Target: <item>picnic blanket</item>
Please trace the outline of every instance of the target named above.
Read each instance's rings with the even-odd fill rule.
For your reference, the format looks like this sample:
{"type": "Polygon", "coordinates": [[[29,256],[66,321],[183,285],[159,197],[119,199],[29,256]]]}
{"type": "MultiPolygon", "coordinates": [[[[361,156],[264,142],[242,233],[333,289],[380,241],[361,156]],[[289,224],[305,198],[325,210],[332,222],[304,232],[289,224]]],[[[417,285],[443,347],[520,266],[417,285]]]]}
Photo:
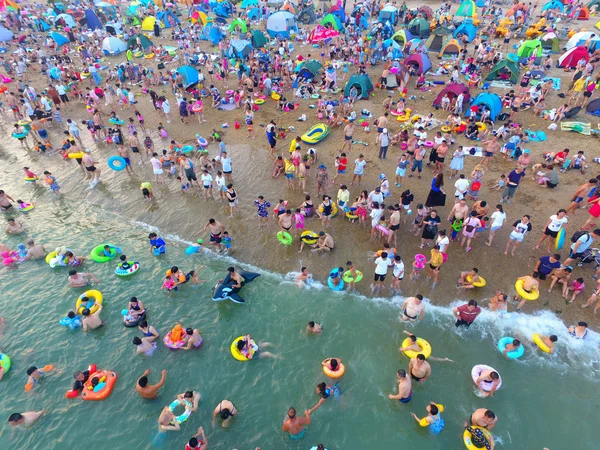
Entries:
{"type": "Polygon", "coordinates": [[[546,77],[539,80],[531,80],[530,83],[533,87],[541,83],[543,83],[549,80],[552,80],[552,89],[558,91],[560,91],[561,87],[561,79],[557,77],[546,77]]]}
{"type": "Polygon", "coordinates": [[[545,132],[540,130],[540,131],[525,130],[525,132],[530,141],[535,142],[541,142],[546,140],[547,138],[545,132]]]}
{"type": "Polygon", "coordinates": [[[514,88],[514,86],[511,82],[507,81],[505,81],[495,80],[491,82],[491,86],[493,87],[506,89],[510,89],[514,88]]]}
{"type": "Polygon", "coordinates": [[[587,136],[591,135],[591,123],[578,122],[572,121],[574,122],[561,122],[560,126],[562,131],[571,131],[579,133],[587,136]]]}

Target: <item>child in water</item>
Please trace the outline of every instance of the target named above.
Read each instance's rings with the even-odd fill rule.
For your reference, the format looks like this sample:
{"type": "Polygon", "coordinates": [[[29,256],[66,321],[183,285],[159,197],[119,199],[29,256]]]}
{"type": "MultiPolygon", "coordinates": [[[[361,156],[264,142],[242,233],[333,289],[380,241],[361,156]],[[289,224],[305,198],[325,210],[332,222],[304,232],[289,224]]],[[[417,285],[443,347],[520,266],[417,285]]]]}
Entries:
{"type": "Polygon", "coordinates": [[[228,231],[224,231],[223,234],[223,236],[221,240],[221,244],[223,245],[225,249],[224,252],[226,252],[230,250],[232,246],[232,239],[229,234],[228,231]]]}
{"type": "Polygon", "coordinates": [[[132,266],[127,261],[127,256],[123,254],[120,256],[120,260],[119,267],[124,270],[129,270],[132,266]]]}
{"type": "Polygon", "coordinates": [[[165,253],[166,249],[166,244],[164,240],[158,236],[155,232],[151,232],[148,237],[149,238],[150,246],[150,251],[156,254],[160,254],[165,253]]]}
{"type": "Polygon", "coordinates": [[[33,206],[31,203],[27,203],[23,201],[18,199],[17,202],[19,211],[23,211],[33,206]]]}
{"type": "Polygon", "coordinates": [[[162,286],[161,289],[166,289],[167,291],[176,290],[177,288],[175,281],[173,280],[171,276],[166,276],[162,286]]]}

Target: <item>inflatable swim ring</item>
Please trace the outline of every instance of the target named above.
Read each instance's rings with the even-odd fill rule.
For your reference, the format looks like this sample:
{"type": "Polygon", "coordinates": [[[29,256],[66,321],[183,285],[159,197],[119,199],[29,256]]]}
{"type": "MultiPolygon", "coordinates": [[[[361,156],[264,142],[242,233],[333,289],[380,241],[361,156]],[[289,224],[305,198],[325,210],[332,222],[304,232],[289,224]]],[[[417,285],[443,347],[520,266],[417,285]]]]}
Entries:
{"type": "Polygon", "coordinates": [[[432,148],[434,146],[434,142],[430,141],[425,141],[423,144],[424,146],[428,148],[432,148]]]}
{"type": "Polygon", "coordinates": [[[15,138],[19,140],[21,140],[25,139],[28,135],[29,134],[27,131],[23,131],[25,132],[17,133],[15,132],[11,135],[15,138]]]}
{"type": "Polygon", "coordinates": [[[202,147],[207,147],[209,143],[208,142],[206,139],[201,136],[197,136],[197,141],[199,146],[200,145],[202,147]]]}
{"type": "Polygon", "coordinates": [[[289,246],[291,245],[293,241],[293,237],[286,231],[282,232],[283,231],[279,231],[277,234],[277,238],[281,244],[282,243],[285,246],[289,246]]]}
{"type": "MultiPolygon", "coordinates": [[[[475,383],[483,371],[489,370],[494,371],[499,374],[500,373],[497,370],[489,366],[481,364],[482,365],[476,365],[472,368],[471,375],[473,382],[475,383]]],[[[487,392],[491,392],[491,385],[482,381],[479,387],[483,390],[487,392]]],[[[496,391],[499,390],[502,385],[502,379],[499,375],[499,382],[496,391]]]]}
{"type": "Polygon", "coordinates": [[[339,378],[344,375],[345,371],[345,365],[342,363],[340,363],[337,371],[333,371],[327,367],[322,365],[322,369],[325,374],[329,377],[334,379],[339,378]]]}
{"type": "Polygon", "coordinates": [[[515,284],[515,288],[518,294],[523,298],[530,301],[536,300],[539,298],[539,294],[540,294],[538,289],[535,289],[530,292],[528,292],[523,289],[524,281],[525,280],[517,280],[515,284]]]}
{"type": "Polygon", "coordinates": [[[310,128],[308,131],[301,136],[301,139],[304,143],[312,145],[316,144],[326,138],[330,134],[330,129],[328,125],[321,123],[319,123],[310,128]]]}
{"type": "Polygon", "coordinates": [[[194,147],[190,145],[189,145],[182,147],[181,151],[183,154],[187,154],[194,150],[194,147]]]}
{"type": "Polygon", "coordinates": [[[450,132],[451,132],[452,128],[450,126],[446,125],[441,127],[441,131],[445,133],[450,132]]]}
{"type": "Polygon", "coordinates": [[[174,413],[175,409],[179,406],[184,407],[184,412],[178,416],[175,416],[175,421],[179,424],[183,423],[188,420],[192,413],[191,409],[188,408],[184,405],[177,399],[175,399],[168,407],[171,412],[174,413]]]}
{"type": "MultiPolygon", "coordinates": [[[[483,287],[486,285],[486,281],[483,277],[479,276],[479,281],[473,284],[474,287],[483,287]]],[[[470,276],[469,276],[465,278],[467,282],[471,282],[472,277],[470,276]]]]}
{"type": "Polygon", "coordinates": [[[109,244],[100,244],[93,249],[90,254],[90,258],[95,262],[104,263],[109,261],[115,257],[119,253],[121,253],[121,249],[117,247],[113,246],[109,244]],[[110,245],[110,256],[104,256],[104,249],[105,245],[110,245]]]}
{"type": "Polygon", "coordinates": [[[103,298],[101,292],[97,290],[89,290],[80,295],[76,302],[75,308],[77,312],[80,316],[85,308],[89,309],[91,314],[93,314],[98,310],[100,305],[103,303],[103,298]],[[90,300],[85,304],[82,303],[85,296],[90,300]]]}
{"type": "MultiPolygon", "coordinates": [[[[427,358],[431,356],[432,351],[431,346],[428,341],[421,338],[417,337],[416,343],[422,350],[421,352],[417,352],[412,350],[407,350],[403,352],[407,357],[411,358],[415,358],[419,354],[423,354],[427,358]]],[[[408,347],[412,342],[410,338],[406,338],[402,343],[402,347],[408,347]]]]}
{"type": "Polygon", "coordinates": [[[148,53],[150,54],[145,54],[144,57],[146,59],[151,59],[155,57],[155,54],[153,53],[148,53]]]}
{"type": "Polygon", "coordinates": [[[345,216],[347,218],[350,220],[354,220],[358,219],[358,215],[353,211],[349,209],[350,210],[346,211],[345,216]]]}
{"type": "Polygon", "coordinates": [[[79,159],[83,158],[84,155],[85,157],[85,153],[81,152],[77,152],[79,153],[69,153],[67,156],[68,158],[73,159],[79,159]]]}
{"type": "MultiPolygon", "coordinates": [[[[247,357],[240,353],[240,352],[237,347],[237,342],[245,339],[245,336],[240,336],[233,340],[233,341],[230,346],[230,351],[233,357],[237,360],[243,362],[250,361],[247,357]]],[[[254,339],[251,339],[251,345],[256,345],[254,339]]]]}
{"type": "MultiPolygon", "coordinates": [[[[339,212],[336,203],[332,201],[331,203],[332,207],[332,213],[330,217],[332,218],[336,216],[338,213],[339,212]]],[[[319,206],[319,212],[323,213],[323,209],[322,206],[319,206]]]]}
{"type": "Polygon", "coordinates": [[[565,240],[565,229],[561,227],[559,231],[555,240],[555,249],[560,251],[563,248],[565,240]]]}
{"type": "Polygon", "coordinates": [[[305,231],[301,233],[301,240],[305,243],[311,245],[315,244],[317,242],[318,238],[318,234],[314,232],[309,230],[305,230],[305,231]]]}
{"type": "MultiPolygon", "coordinates": [[[[507,352],[506,356],[511,359],[517,359],[523,356],[525,350],[522,343],[518,349],[510,352],[507,352]]],[[[514,338],[507,336],[502,338],[498,342],[498,350],[503,353],[507,345],[513,342],[514,338]]]]}
{"type": "MultiPolygon", "coordinates": [[[[463,441],[465,445],[465,447],[469,450],[481,450],[481,448],[477,447],[472,443],[471,438],[471,433],[467,430],[465,428],[463,435],[463,441]]],[[[486,438],[487,438],[488,442],[492,442],[493,438],[490,432],[486,429],[482,427],[478,426],[472,426],[472,428],[477,429],[481,429],[486,438]]]]}
{"type": "Polygon", "coordinates": [[[103,371],[97,371],[89,375],[88,379],[84,384],[84,388],[82,394],[82,399],[89,401],[98,401],[106,399],[111,393],[117,378],[117,374],[115,372],[103,371]],[[96,387],[92,387],[91,383],[94,378],[99,378],[100,381],[96,387]]]}
{"type": "Polygon", "coordinates": [[[551,348],[547,345],[546,345],[542,339],[541,335],[537,333],[536,333],[532,335],[533,341],[536,345],[537,345],[539,349],[546,353],[551,353],[551,348]]]}
{"type": "Polygon", "coordinates": [[[122,277],[126,277],[131,275],[135,273],[139,270],[140,266],[139,262],[136,262],[128,261],[126,262],[132,266],[128,269],[123,269],[119,264],[115,270],[115,274],[118,276],[122,277]]]}
{"type": "Polygon", "coordinates": [[[125,121],[117,118],[115,117],[111,117],[109,120],[110,123],[116,125],[124,125],[125,123],[125,121]]]}
{"type": "Polygon", "coordinates": [[[487,128],[486,124],[482,122],[477,122],[474,124],[476,124],[480,133],[485,131],[487,128]]]}
{"type": "Polygon", "coordinates": [[[11,360],[9,356],[3,353],[0,353],[0,365],[4,370],[4,374],[5,374],[10,370],[11,366],[11,360]]]}
{"type": "Polygon", "coordinates": [[[45,259],[46,263],[50,265],[51,268],[53,268],[57,266],[57,265],[65,267],[68,264],[63,263],[64,255],[63,256],[62,254],[60,258],[57,258],[57,251],[53,251],[46,255],[45,259]]]}
{"type": "Polygon", "coordinates": [[[412,123],[413,124],[417,122],[421,117],[418,115],[416,115],[414,116],[410,119],[411,124],[412,123]]]}
{"type": "Polygon", "coordinates": [[[196,113],[195,114],[199,113],[203,111],[203,104],[197,103],[195,103],[192,107],[192,112],[196,113]]]}
{"type": "Polygon", "coordinates": [[[36,177],[31,177],[33,178],[28,177],[24,177],[24,180],[27,182],[31,183],[35,182],[40,178],[36,177]]]}
{"type": "Polygon", "coordinates": [[[124,325],[126,327],[131,328],[137,326],[141,321],[146,319],[146,310],[144,310],[138,317],[133,320],[127,320],[128,314],[130,312],[126,310],[122,310],[126,313],[124,315],[123,313],[124,325]]]}
{"type": "Polygon", "coordinates": [[[183,347],[186,343],[186,340],[184,339],[175,343],[171,339],[171,331],[170,331],[163,337],[163,342],[168,348],[173,349],[179,349],[183,347]]]}
{"type": "Polygon", "coordinates": [[[357,270],[356,273],[356,278],[353,278],[351,273],[349,270],[344,272],[342,279],[344,282],[348,283],[352,282],[356,283],[360,282],[363,278],[363,273],[357,270]]]}
{"type": "Polygon", "coordinates": [[[344,289],[344,285],[343,274],[339,273],[339,269],[335,268],[330,272],[330,273],[328,277],[328,285],[332,290],[336,291],[340,291],[344,289]],[[335,273],[337,273],[337,276],[341,278],[339,284],[336,286],[334,285],[332,280],[335,273]]]}
{"type": "Polygon", "coordinates": [[[271,98],[276,101],[278,101],[281,97],[277,92],[273,91],[272,93],[271,91],[271,98]]]}
{"type": "MultiPolygon", "coordinates": [[[[125,169],[127,164],[126,165],[126,160],[122,157],[118,155],[114,155],[110,157],[109,157],[107,161],[107,165],[113,170],[116,171],[121,171],[125,169]]],[[[71,157],[70,154],[69,157],[71,157]]]]}
{"type": "Polygon", "coordinates": [[[22,207],[19,207],[19,211],[22,212],[27,212],[33,210],[35,206],[34,205],[33,203],[30,203],[26,206],[21,208],[22,207]]]}
{"type": "MultiPolygon", "coordinates": [[[[73,399],[79,397],[81,391],[77,390],[71,390],[73,389],[66,391],[65,397],[68,399],[73,399]]],[[[89,373],[92,374],[96,372],[97,368],[96,364],[91,364],[88,368],[89,373]]]]}
{"type": "Polygon", "coordinates": [[[76,316],[72,319],[67,316],[67,317],[62,318],[59,322],[59,324],[63,326],[68,327],[72,330],[79,328],[82,324],[81,322],[81,318],[78,316],[76,316]]]}
{"type": "Polygon", "coordinates": [[[265,102],[265,100],[260,98],[257,98],[254,102],[255,104],[260,105],[264,104],[265,102]]]}

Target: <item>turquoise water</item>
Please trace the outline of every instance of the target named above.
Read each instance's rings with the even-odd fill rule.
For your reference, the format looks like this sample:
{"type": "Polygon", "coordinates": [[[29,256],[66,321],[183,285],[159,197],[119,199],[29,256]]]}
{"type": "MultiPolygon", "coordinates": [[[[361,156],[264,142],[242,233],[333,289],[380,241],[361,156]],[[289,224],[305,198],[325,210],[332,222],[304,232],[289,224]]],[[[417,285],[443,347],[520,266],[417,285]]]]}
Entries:
{"type": "MultiPolygon", "coordinates": [[[[168,253],[159,259],[149,254],[146,236],[151,227],[130,221],[87,204],[74,205],[43,192],[44,200],[27,216],[20,216],[31,235],[51,249],[65,243],[79,254],[86,254],[102,241],[120,246],[126,254],[141,263],[141,270],[131,278],[119,279],[113,274],[114,264],[86,263],[85,268],[101,279],[98,289],[104,294],[104,328],[88,333],[68,330],[58,324],[84,290],[68,288],[65,268],[50,269],[43,261],[29,262],[14,270],[2,269],[0,315],[7,322],[0,344],[3,351],[12,357],[13,367],[0,383],[2,421],[12,412],[45,408],[49,411],[31,430],[14,430],[4,423],[0,429],[0,448],[38,448],[42,439],[49,448],[76,448],[83,442],[96,448],[182,448],[199,426],[204,426],[213,449],[306,449],[321,442],[331,449],[395,448],[462,449],[462,423],[476,407],[491,408],[500,418],[493,433],[501,449],[567,449],[576,441],[578,448],[596,448],[595,442],[600,436],[594,420],[598,407],[596,377],[600,370],[596,334],[586,343],[569,340],[559,319],[547,311],[534,316],[511,314],[503,317],[484,312],[470,330],[455,330],[449,308],[429,305],[423,322],[409,327],[432,344],[434,356],[452,358],[456,363],[432,362],[433,376],[423,385],[413,387],[413,401],[405,406],[386,398],[394,391],[396,370],[407,367],[407,359],[398,353],[405,326],[399,319],[400,298],[376,299],[334,293],[320,286],[302,291],[286,277],[268,272],[242,290],[246,305],[211,301],[211,289],[233,260],[206,253],[190,256],[184,254],[187,244],[170,235],[168,253]],[[198,352],[172,352],[161,344],[153,357],[137,356],[131,340],[139,331],[122,326],[121,311],[132,294],[138,296],[149,309],[148,320],[163,334],[176,323],[199,328],[206,342],[198,352]],[[327,401],[314,415],[304,441],[292,442],[279,430],[288,408],[295,405],[299,412],[316,405],[315,384],[325,380],[319,365],[325,357],[340,357],[348,368],[341,382],[343,396],[327,401]],[[64,399],[64,392],[71,387],[73,371],[85,368],[92,362],[119,374],[112,396],[100,403],[64,399]],[[532,332],[559,334],[558,355],[550,357],[529,346],[522,361],[504,360],[495,348],[500,337],[519,333],[528,337],[532,332]],[[199,409],[179,431],[159,436],[155,424],[161,409],[184,390],[197,390],[203,394],[199,409]],[[240,363],[231,357],[228,346],[235,337],[249,333],[259,342],[269,341],[279,358],[240,363]],[[159,290],[165,270],[174,263],[187,270],[206,264],[199,277],[210,282],[197,286],[189,285],[170,295],[159,290]],[[472,365],[490,364],[502,374],[504,386],[493,398],[483,399],[476,396],[470,375],[472,365]],[[437,437],[419,428],[409,412],[422,416],[429,400],[445,404],[446,429],[437,437]],[[162,369],[168,369],[167,382],[156,401],[141,400],[134,391],[135,381],[147,367],[153,370],[149,380],[155,384],[162,369]],[[233,401],[240,411],[229,430],[209,425],[214,407],[224,398],[233,401]],[[57,366],[32,393],[23,392],[27,366],[51,364],[57,366]],[[323,335],[306,336],[305,325],[311,318],[325,325],[323,335]]],[[[26,238],[9,237],[11,248],[26,238]]]]}

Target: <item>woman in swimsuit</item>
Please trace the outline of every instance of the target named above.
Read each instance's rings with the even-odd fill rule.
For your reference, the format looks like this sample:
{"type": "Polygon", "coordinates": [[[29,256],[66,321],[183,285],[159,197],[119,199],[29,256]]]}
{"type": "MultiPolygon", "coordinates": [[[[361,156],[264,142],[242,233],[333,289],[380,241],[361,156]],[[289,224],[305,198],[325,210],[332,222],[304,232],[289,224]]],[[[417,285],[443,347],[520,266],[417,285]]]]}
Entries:
{"type": "Polygon", "coordinates": [[[67,251],[65,254],[66,261],[65,262],[69,265],[73,267],[75,267],[81,265],[85,260],[85,258],[80,256],[74,256],[74,255],[71,251],[67,251]]]}
{"type": "Polygon", "coordinates": [[[133,318],[137,318],[145,314],[146,310],[142,302],[137,299],[137,297],[131,297],[129,301],[128,309],[129,313],[133,318]]]}
{"type": "Polygon", "coordinates": [[[233,218],[234,211],[239,213],[238,200],[238,198],[237,193],[233,187],[233,184],[228,184],[227,187],[225,194],[229,203],[230,210],[230,214],[229,218],[233,218]]]}
{"type": "Polygon", "coordinates": [[[234,404],[228,400],[222,400],[217,406],[213,412],[213,426],[217,416],[220,416],[223,421],[221,426],[226,429],[230,424],[233,416],[237,415],[238,411],[234,404]]]}
{"type": "Polygon", "coordinates": [[[302,212],[302,214],[306,217],[311,217],[314,211],[314,206],[311,200],[310,195],[306,194],[308,195],[305,195],[305,200],[302,204],[300,208],[302,212]]]}
{"type": "Polygon", "coordinates": [[[147,341],[151,342],[158,338],[160,336],[158,331],[152,326],[148,324],[146,320],[144,320],[139,323],[138,328],[142,333],[143,334],[147,341]]]}

